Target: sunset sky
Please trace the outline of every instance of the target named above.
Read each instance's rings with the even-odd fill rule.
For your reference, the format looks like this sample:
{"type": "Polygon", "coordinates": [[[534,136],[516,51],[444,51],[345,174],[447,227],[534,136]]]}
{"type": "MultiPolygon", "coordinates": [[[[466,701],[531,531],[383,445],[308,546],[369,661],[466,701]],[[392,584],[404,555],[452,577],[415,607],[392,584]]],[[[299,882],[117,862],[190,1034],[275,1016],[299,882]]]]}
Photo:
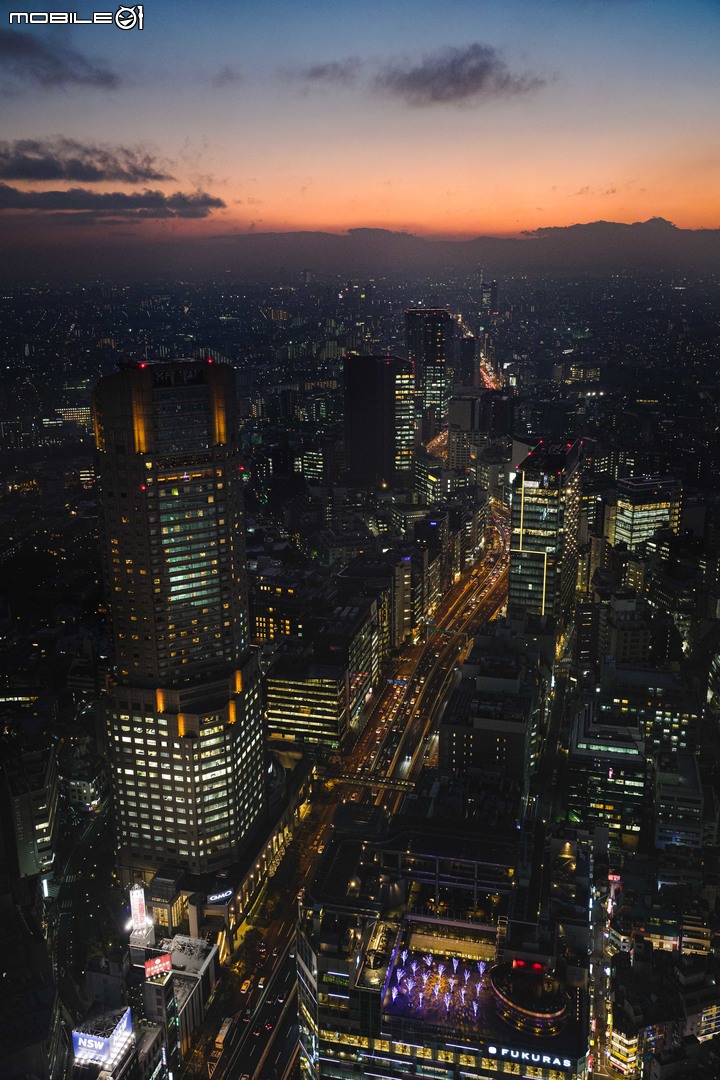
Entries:
{"type": "MultiPolygon", "coordinates": [[[[629,222],[662,216],[687,229],[720,227],[720,3],[716,0],[261,0],[146,0],[143,30],[101,26],[10,26],[9,13],[23,6],[0,4],[0,243],[80,243],[89,234],[158,236],[317,229],[338,232],[357,226],[380,227],[431,236],[517,235],[526,230],[602,219],[629,222]]],[[[49,0],[49,10],[76,10],[79,17],[115,8],[101,0],[49,0]]]]}

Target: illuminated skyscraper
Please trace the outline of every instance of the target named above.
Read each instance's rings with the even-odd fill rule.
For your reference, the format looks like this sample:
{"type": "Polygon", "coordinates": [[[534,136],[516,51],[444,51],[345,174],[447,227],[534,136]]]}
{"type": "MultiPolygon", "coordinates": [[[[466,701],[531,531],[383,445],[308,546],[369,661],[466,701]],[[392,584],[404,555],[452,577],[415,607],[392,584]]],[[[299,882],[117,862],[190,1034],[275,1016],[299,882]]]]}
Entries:
{"type": "Polygon", "coordinates": [[[482,316],[487,316],[498,313],[498,284],[497,280],[487,281],[481,279],[480,284],[480,307],[482,316]]]}
{"type": "Polygon", "coordinates": [[[509,607],[562,619],[570,614],[577,580],[581,460],[581,442],[574,443],[550,444],[540,442],[518,467],[512,487],[512,530],[509,578],[509,607]]]}
{"type": "Polygon", "coordinates": [[[346,465],[349,476],[354,482],[408,482],[412,476],[414,440],[414,394],[415,384],[413,366],[409,361],[394,356],[350,355],[345,358],[345,395],[344,400],[346,465]]]}
{"type": "Polygon", "coordinates": [[[127,879],[169,862],[199,872],[229,864],[262,812],[264,803],[264,758],[259,679],[247,646],[248,625],[242,492],[236,433],[236,398],[233,368],[208,362],[179,361],[154,365],[137,365],[100,380],[95,396],[95,418],[105,580],[115,659],[108,734],[116,807],[120,864],[127,879]]]}
{"type": "Polygon", "coordinates": [[[442,424],[446,416],[449,398],[449,365],[452,360],[454,333],[454,322],[449,312],[445,309],[418,308],[406,310],[406,341],[408,358],[415,364],[416,390],[420,393],[423,418],[430,418],[430,426],[437,430],[442,424]]]}
{"type": "Polygon", "coordinates": [[[616,498],[609,507],[606,517],[606,534],[611,543],[616,545],[624,543],[630,551],[636,551],[641,544],[652,537],[659,529],[669,528],[677,534],[680,530],[682,487],[679,481],[672,477],[653,477],[641,476],[622,479],[618,482],[616,498]]]}

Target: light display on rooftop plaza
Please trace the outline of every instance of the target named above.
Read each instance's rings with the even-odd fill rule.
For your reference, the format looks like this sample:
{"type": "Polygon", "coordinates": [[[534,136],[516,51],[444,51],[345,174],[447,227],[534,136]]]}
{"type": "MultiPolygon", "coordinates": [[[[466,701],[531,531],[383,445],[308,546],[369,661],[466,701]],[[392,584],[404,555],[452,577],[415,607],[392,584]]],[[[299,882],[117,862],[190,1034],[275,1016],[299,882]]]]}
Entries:
{"type": "Polygon", "coordinates": [[[470,961],[457,956],[451,957],[429,953],[414,955],[404,948],[399,958],[403,966],[389,968],[384,998],[386,1007],[392,1013],[422,1017],[429,1022],[446,1023],[451,1019],[453,1024],[473,1024],[477,1016],[479,999],[483,993],[488,994],[485,983],[488,966],[486,961],[470,961]]]}
{"type": "Polygon", "coordinates": [[[521,960],[492,966],[485,961],[434,953],[416,954],[404,949],[388,969],[383,999],[385,1010],[391,1014],[421,1019],[429,1024],[448,1025],[458,1028],[477,1028],[483,1012],[490,1008],[512,1026],[538,1036],[555,1036],[569,1019],[567,997],[559,982],[539,964],[527,964],[521,960]]]}

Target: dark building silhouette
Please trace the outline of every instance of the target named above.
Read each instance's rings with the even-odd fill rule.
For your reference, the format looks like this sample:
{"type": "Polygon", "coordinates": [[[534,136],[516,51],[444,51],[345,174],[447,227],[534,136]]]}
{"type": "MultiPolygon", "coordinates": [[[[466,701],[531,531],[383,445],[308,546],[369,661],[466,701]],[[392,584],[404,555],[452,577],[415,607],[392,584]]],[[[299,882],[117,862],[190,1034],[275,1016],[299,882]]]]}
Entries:
{"type": "Polygon", "coordinates": [[[412,362],[394,356],[350,355],[345,358],[345,430],[346,468],[350,480],[357,483],[400,482],[411,480],[414,442],[414,375],[412,362]]]}
{"type": "Polygon", "coordinates": [[[450,313],[445,309],[417,308],[405,312],[407,356],[415,365],[416,382],[423,415],[423,438],[431,437],[440,427],[447,411],[449,397],[450,363],[453,356],[454,329],[455,325],[450,313]]]}
{"type": "Polygon", "coordinates": [[[482,394],[477,403],[477,427],[480,432],[491,437],[505,436],[511,434],[513,421],[513,398],[503,390],[489,390],[482,394]]]}

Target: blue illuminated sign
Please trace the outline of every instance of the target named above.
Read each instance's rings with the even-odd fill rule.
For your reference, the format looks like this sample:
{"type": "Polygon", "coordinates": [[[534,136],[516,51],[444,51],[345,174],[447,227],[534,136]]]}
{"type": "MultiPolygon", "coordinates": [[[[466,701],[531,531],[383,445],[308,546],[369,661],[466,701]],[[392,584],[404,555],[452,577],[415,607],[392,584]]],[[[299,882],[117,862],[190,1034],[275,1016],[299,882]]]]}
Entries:
{"type": "Polygon", "coordinates": [[[127,1008],[112,1033],[108,1037],[75,1030],[72,1033],[74,1058],[78,1059],[91,1060],[104,1063],[111,1059],[125,1039],[132,1031],[132,1025],[130,1008],[127,1008]]]}

